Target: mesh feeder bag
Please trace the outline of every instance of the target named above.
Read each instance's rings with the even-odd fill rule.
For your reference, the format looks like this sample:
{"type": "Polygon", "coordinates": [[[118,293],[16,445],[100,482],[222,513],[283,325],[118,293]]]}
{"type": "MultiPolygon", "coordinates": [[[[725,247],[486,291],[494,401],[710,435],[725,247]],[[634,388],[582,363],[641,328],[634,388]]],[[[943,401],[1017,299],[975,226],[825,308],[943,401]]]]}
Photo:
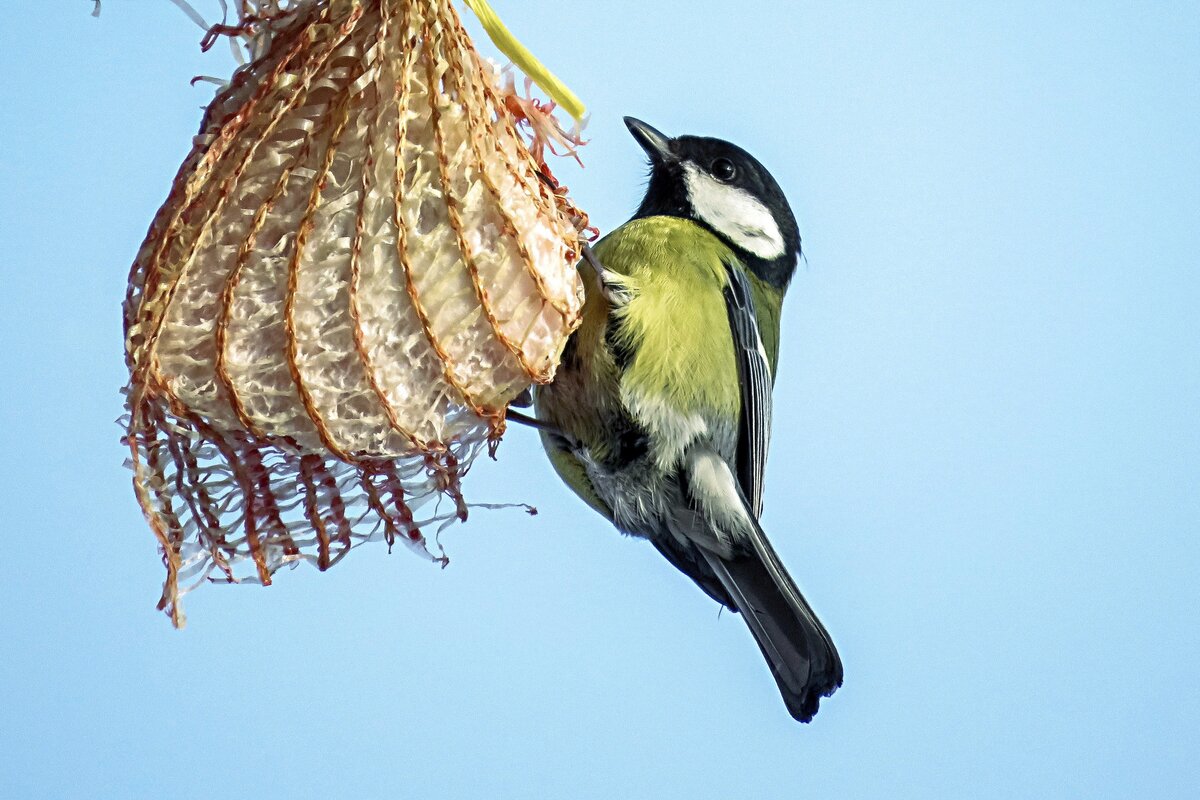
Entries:
{"type": "MultiPolygon", "coordinates": [[[[241,4],[241,24],[212,30],[242,38],[252,57],[207,108],[202,128],[133,264],[125,307],[128,433],[136,496],[160,546],[167,571],[160,607],[181,627],[180,594],[207,580],[269,582],[282,565],[308,560],[324,571],[364,540],[402,541],[435,561],[422,531],[468,514],[459,480],[482,449],[502,435],[506,405],[531,384],[549,381],[582,308],[582,288],[574,266],[587,220],[560,191],[541,157],[549,136],[571,147],[546,106],[526,98],[476,52],[449,0],[268,0],[241,4]]],[[[503,29],[481,0],[472,1],[490,33],[503,29]]]]}

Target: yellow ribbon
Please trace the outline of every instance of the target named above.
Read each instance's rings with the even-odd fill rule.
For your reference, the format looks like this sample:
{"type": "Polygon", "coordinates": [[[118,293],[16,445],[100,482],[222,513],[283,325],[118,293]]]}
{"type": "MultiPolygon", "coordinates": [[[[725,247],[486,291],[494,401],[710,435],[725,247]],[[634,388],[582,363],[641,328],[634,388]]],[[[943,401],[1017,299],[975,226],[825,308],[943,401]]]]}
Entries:
{"type": "Polygon", "coordinates": [[[506,56],[526,75],[546,93],[575,120],[581,120],[586,110],[581,100],[542,64],[531,52],[518,41],[499,19],[486,0],[465,0],[466,4],[478,18],[492,42],[506,56]]]}

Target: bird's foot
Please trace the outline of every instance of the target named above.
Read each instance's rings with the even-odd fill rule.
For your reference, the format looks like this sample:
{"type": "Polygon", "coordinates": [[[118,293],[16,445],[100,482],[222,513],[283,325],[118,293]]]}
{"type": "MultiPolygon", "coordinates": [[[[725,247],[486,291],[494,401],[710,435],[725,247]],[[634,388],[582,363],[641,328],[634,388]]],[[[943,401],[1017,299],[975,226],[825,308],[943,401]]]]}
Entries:
{"type": "Polygon", "coordinates": [[[583,258],[592,268],[596,275],[601,293],[612,307],[618,307],[627,304],[631,297],[624,281],[624,276],[607,269],[596,256],[591,247],[585,244],[582,249],[583,258]]]}

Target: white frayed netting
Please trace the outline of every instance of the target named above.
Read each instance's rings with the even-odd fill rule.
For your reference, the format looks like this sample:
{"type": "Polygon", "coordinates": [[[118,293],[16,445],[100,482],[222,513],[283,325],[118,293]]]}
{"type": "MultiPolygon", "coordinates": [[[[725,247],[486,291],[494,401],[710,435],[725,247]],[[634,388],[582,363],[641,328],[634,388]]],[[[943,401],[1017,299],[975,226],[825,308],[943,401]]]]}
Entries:
{"type": "Polygon", "coordinates": [[[327,569],[363,540],[403,541],[431,558],[424,532],[433,524],[467,517],[460,480],[484,446],[499,441],[507,404],[532,383],[550,381],[567,338],[578,322],[583,293],[574,266],[587,219],[570,204],[542,161],[542,130],[561,133],[544,106],[520,97],[476,52],[448,0],[338,0],[285,2],[240,3],[238,24],[213,29],[240,39],[253,58],[217,96],[133,266],[125,308],[130,446],[138,498],[163,551],[168,573],[160,606],[181,625],[180,594],[208,580],[263,582],[283,565],[304,560],[327,569]]]}

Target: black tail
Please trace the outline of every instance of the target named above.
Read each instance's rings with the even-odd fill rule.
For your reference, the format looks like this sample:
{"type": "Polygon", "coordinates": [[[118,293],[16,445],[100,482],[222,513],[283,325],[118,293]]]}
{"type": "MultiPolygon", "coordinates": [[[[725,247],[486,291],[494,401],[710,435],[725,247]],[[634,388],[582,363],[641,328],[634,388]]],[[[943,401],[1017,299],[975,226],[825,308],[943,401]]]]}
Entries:
{"type": "Polygon", "coordinates": [[[802,722],[809,722],[817,712],[821,698],[830,696],[843,683],[843,667],[836,649],[829,635],[786,571],[761,529],[756,524],[752,551],[726,560],[705,551],[705,556],[747,623],[770,667],[789,711],[794,718],[802,722]]]}

